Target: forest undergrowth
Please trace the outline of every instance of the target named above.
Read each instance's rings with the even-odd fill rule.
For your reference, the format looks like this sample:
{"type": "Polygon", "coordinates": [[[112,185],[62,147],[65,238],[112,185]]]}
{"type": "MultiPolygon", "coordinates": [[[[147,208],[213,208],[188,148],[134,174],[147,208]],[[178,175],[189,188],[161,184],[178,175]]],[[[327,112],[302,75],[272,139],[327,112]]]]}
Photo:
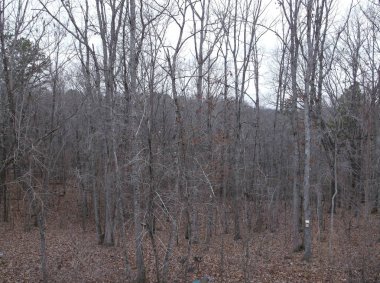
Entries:
{"type": "MultiPolygon", "coordinates": [[[[280,209],[274,225],[270,228],[265,225],[249,233],[245,231],[242,240],[234,241],[233,233],[223,234],[220,225],[214,226],[211,242],[207,245],[202,237],[200,243],[192,245],[186,267],[183,260],[189,251],[188,242],[184,237],[183,227],[179,226],[179,236],[170,261],[169,282],[191,282],[195,279],[207,276],[215,282],[380,282],[380,218],[378,213],[372,213],[367,220],[356,212],[338,210],[334,217],[334,234],[330,236],[329,215],[326,211],[324,222],[325,229],[319,233],[315,224],[313,228],[313,256],[310,262],[303,261],[303,252],[292,252],[291,247],[290,211],[280,209]]],[[[84,230],[80,215],[79,206],[74,199],[65,198],[63,202],[48,210],[46,232],[49,282],[126,282],[123,249],[119,240],[120,233],[116,231],[115,247],[107,247],[97,244],[93,222],[90,216],[84,230]]],[[[0,226],[0,282],[40,282],[40,273],[39,229],[34,226],[31,231],[26,232],[21,210],[14,206],[11,221],[0,226]]],[[[143,237],[145,262],[148,282],[157,282],[154,254],[148,234],[145,232],[143,237]]],[[[157,221],[156,239],[159,261],[163,259],[168,241],[169,233],[167,223],[157,221]]],[[[131,219],[126,224],[128,236],[128,258],[131,264],[132,274],[136,269],[134,260],[133,227],[131,219]]],[[[201,215],[200,219],[202,223],[206,223],[206,215],[201,215]]],[[[201,235],[204,235],[204,225],[201,225],[201,235]]],[[[215,209],[216,217],[219,210],[215,209]]]]}

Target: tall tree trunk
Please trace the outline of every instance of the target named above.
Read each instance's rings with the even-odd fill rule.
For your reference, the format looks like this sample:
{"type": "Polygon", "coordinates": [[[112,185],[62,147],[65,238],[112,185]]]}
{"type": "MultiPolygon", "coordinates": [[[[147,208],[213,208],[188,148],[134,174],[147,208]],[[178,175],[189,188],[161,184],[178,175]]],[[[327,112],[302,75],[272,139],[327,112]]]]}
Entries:
{"type": "Polygon", "coordinates": [[[310,179],[311,157],[311,137],[310,122],[309,109],[308,102],[305,102],[305,115],[304,119],[305,127],[305,157],[304,180],[304,191],[303,195],[304,199],[303,203],[304,207],[305,224],[304,229],[305,256],[304,254],[305,260],[309,261],[311,257],[311,249],[312,241],[311,236],[312,238],[311,230],[312,226],[311,221],[310,196],[310,179]]]}
{"type": "Polygon", "coordinates": [[[308,50],[307,67],[305,77],[304,117],[305,139],[305,150],[304,173],[304,184],[303,201],[305,221],[304,232],[304,238],[305,248],[304,259],[308,261],[311,259],[312,233],[311,235],[312,227],[311,219],[310,196],[310,180],[311,158],[311,134],[310,111],[310,89],[313,82],[312,79],[312,72],[314,65],[312,38],[312,26],[313,0],[309,0],[307,6],[307,44],[308,50]]]}
{"type": "MultiPolygon", "coordinates": [[[[3,211],[3,219],[6,223],[9,219],[8,214],[9,201],[5,177],[7,168],[12,162],[6,162],[6,156],[17,155],[17,152],[12,152],[14,147],[16,144],[16,106],[14,88],[14,84],[12,60],[13,55],[12,51],[8,53],[8,49],[12,50],[13,42],[7,47],[7,42],[6,38],[9,33],[6,29],[6,19],[5,10],[8,5],[5,1],[0,1],[0,42],[2,67],[2,76],[4,81],[6,98],[7,111],[4,112],[9,115],[4,115],[4,125],[3,129],[5,134],[2,138],[2,151],[0,170],[1,178],[3,182],[0,182],[0,189],[2,193],[3,211]]],[[[13,41],[15,40],[18,34],[14,34],[12,40],[13,41]]],[[[21,24],[19,21],[17,24],[21,24]]]]}
{"type": "Polygon", "coordinates": [[[228,171],[228,157],[229,149],[228,151],[229,143],[229,138],[228,115],[228,57],[228,43],[227,40],[225,45],[224,64],[224,75],[223,98],[223,133],[222,150],[221,155],[222,153],[222,167],[221,165],[222,173],[221,171],[222,177],[222,190],[221,194],[222,198],[222,219],[223,233],[228,234],[228,228],[227,210],[226,199],[227,195],[228,177],[227,175],[228,171]]]}
{"type": "Polygon", "coordinates": [[[233,47],[232,54],[233,52],[234,73],[235,103],[234,107],[235,112],[234,127],[234,142],[233,155],[234,159],[233,162],[234,176],[233,199],[234,227],[234,239],[237,240],[241,239],[240,220],[239,191],[240,193],[240,171],[241,135],[241,104],[242,98],[241,96],[244,91],[243,89],[243,85],[239,86],[239,79],[238,60],[237,56],[238,50],[238,21],[238,2],[236,2],[234,6],[233,33],[233,47]]]}
{"type": "MultiPolygon", "coordinates": [[[[208,168],[209,175],[212,176],[213,174],[212,168],[212,164],[214,164],[213,160],[212,149],[213,145],[212,132],[212,116],[213,102],[211,92],[211,86],[209,82],[207,85],[207,125],[206,129],[207,137],[207,160],[210,164],[208,168]]],[[[209,186],[210,190],[208,193],[209,196],[207,204],[207,210],[206,233],[206,243],[209,244],[212,236],[213,217],[214,211],[215,200],[215,196],[212,182],[213,178],[208,177],[205,171],[202,169],[205,179],[209,186]]],[[[207,81],[210,82],[211,80],[210,76],[210,72],[208,72],[207,81]]],[[[210,60],[208,64],[208,69],[211,69],[210,60]]]]}
{"type": "MultiPolygon", "coordinates": [[[[299,251],[301,244],[299,233],[300,228],[299,223],[300,213],[299,206],[300,208],[299,201],[300,196],[299,193],[299,152],[298,129],[298,111],[297,107],[298,97],[297,74],[298,66],[299,46],[298,34],[298,18],[300,5],[300,1],[295,1],[294,6],[290,12],[291,17],[287,20],[290,28],[290,64],[292,100],[292,115],[291,120],[292,124],[293,140],[294,145],[292,170],[293,176],[293,200],[292,217],[293,251],[299,251]]],[[[284,11],[285,7],[283,7],[284,11]]]]}
{"type": "MultiPolygon", "coordinates": [[[[146,278],[143,251],[143,231],[141,223],[141,203],[140,187],[137,181],[137,169],[135,163],[132,166],[132,174],[133,198],[134,218],[135,240],[137,274],[136,283],[142,283],[146,282],[146,278]]],[[[136,4],[135,0],[130,0],[129,4],[130,18],[130,93],[131,99],[137,99],[137,79],[138,65],[136,31],[136,4]]],[[[131,131],[130,133],[133,137],[131,150],[134,158],[137,153],[138,139],[137,134],[134,134],[134,129],[138,127],[131,127],[131,131]]],[[[136,116],[136,105],[132,104],[130,125],[135,126],[134,120],[136,116]]]]}

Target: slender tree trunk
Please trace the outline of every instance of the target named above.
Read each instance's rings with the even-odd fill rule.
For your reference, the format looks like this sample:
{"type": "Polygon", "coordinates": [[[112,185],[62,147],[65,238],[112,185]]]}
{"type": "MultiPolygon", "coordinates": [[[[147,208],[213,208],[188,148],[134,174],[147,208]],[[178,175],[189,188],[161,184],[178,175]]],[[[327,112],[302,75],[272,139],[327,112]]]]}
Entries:
{"type": "MultiPolygon", "coordinates": [[[[4,115],[4,137],[2,137],[2,145],[4,146],[2,154],[2,161],[5,161],[7,155],[13,154],[17,154],[17,152],[12,152],[14,147],[16,144],[16,106],[14,88],[14,84],[12,60],[13,55],[12,51],[8,53],[8,49],[12,50],[13,41],[7,49],[6,35],[10,33],[6,29],[6,19],[5,10],[8,5],[5,1],[0,1],[0,41],[2,68],[2,76],[5,88],[4,91],[7,99],[6,103],[7,107],[5,113],[9,112],[8,115],[4,115]]],[[[0,166],[0,177],[2,182],[0,182],[0,191],[2,192],[3,212],[3,218],[4,222],[9,222],[9,217],[8,213],[9,203],[8,194],[5,177],[6,175],[6,170],[10,162],[2,162],[0,166]]],[[[12,42],[16,37],[16,33],[13,37],[12,42]]],[[[19,21],[17,24],[21,24],[19,21]]]]}
{"type": "MultiPolygon", "coordinates": [[[[135,243],[136,253],[137,277],[135,282],[142,283],[146,282],[146,278],[143,253],[143,231],[141,223],[141,215],[140,201],[141,203],[140,187],[137,181],[137,169],[135,163],[132,166],[132,174],[134,175],[132,178],[133,193],[134,199],[133,201],[134,213],[135,243]]],[[[136,4],[135,0],[129,0],[130,21],[129,19],[130,27],[130,93],[132,101],[137,98],[137,77],[138,65],[136,33],[136,4]]],[[[135,112],[136,105],[132,104],[131,113],[131,131],[130,134],[134,137],[132,143],[132,151],[134,158],[137,153],[138,138],[134,131],[135,127],[132,128],[135,125],[134,120],[137,116],[135,112]]]]}
{"type": "Polygon", "coordinates": [[[100,212],[99,201],[98,180],[98,172],[96,162],[92,156],[91,158],[91,171],[93,172],[92,177],[91,185],[92,189],[94,213],[95,224],[96,232],[97,242],[99,245],[103,244],[104,236],[102,232],[102,228],[100,220],[100,212]]]}
{"type": "MultiPolygon", "coordinates": [[[[211,86],[209,82],[207,85],[207,126],[206,130],[207,134],[207,160],[209,163],[214,164],[213,159],[212,149],[213,145],[212,134],[212,115],[213,103],[211,93],[211,86]]],[[[214,212],[215,198],[212,182],[213,178],[208,177],[205,171],[201,168],[208,184],[210,189],[207,205],[207,210],[206,233],[206,243],[209,244],[212,236],[213,216],[214,212]]],[[[211,80],[210,76],[210,72],[208,72],[207,81],[210,82],[211,80]]],[[[210,176],[212,176],[214,171],[208,170],[210,176]]],[[[210,60],[208,69],[211,69],[210,64],[210,60]]],[[[212,166],[209,165],[210,170],[212,166]]]]}
{"type": "Polygon", "coordinates": [[[40,257],[41,265],[42,281],[45,283],[49,282],[48,281],[47,265],[46,246],[46,235],[45,212],[44,205],[42,202],[40,209],[37,216],[38,220],[38,224],[40,235],[40,257]]]}
{"type": "MultiPolygon", "coordinates": [[[[118,208],[119,214],[121,235],[121,239],[124,256],[125,274],[127,280],[131,280],[131,268],[129,262],[128,256],[127,239],[125,224],[124,209],[123,205],[121,189],[122,185],[122,175],[120,171],[119,163],[116,150],[116,142],[115,138],[113,138],[113,157],[115,166],[115,180],[116,194],[117,200],[116,207],[118,208]]],[[[115,131],[115,125],[112,126],[112,131],[115,131]]],[[[115,133],[114,132],[112,136],[115,137],[115,133]]]]}
{"type": "Polygon", "coordinates": [[[148,161],[149,183],[149,194],[148,198],[147,219],[147,227],[151,242],[152,245],[155,263],[155,270],[157,282],[161,282],[160,281],[159,256],[156,242],[154,234],[155,234],[155,213],[154,198],[156,191],[154,164],[153,142],[154,104],[154,93],[155,67],[154,60],[151,60],[152,73],[149,79],[149,105],[150,111],[147,119],[148,141],[148,161]]]}
{"type": "MultiPolygon", "coordinates": [[[[260,92],[259,85],[259,64],[258,51],[256,35],[255,36],[255,44],[253,52],[254,61],[253,64],[254,73],[254,77],[255,97],[256,95],[255,104],[255,110],[256,118],[254,122],[255,128],[255,135],[254,139],[253,158],[252,157],[253,163],[253,175],[254,189],[258,189],[258,185],[255,185],[259,183],[258,176],[259,178],[259,146],[260,124],[260,92]]],[[[248,229],[251,230],[251,217],[250,208],[248,208],[249,214],[247,215],[248,225],[248,229]]],[[[261,219],[261,212],[259,212],[258,219],[261,219]]]]}
{"type": "Polygon", "coordinates": [[[169,261],[171,257],[173,252],[173,248],[175,243],[177,226],[177,225],[175,220],[173,216],[171,219],[171,226],[169,240],[164,258],[163,262],[162,278],[162,283],[166,283],[169,281],[167,280],[169,269],[169,261]]]}
{"type": "Polygon", "coordinates": [[[304,117],[305,125],[305,157],[304,180],[304,199],[303,203],[304,207],[305,223],[304,231],[305,247],[305,253],[304,258],[308,261],[310,260],[311,256],[312,235],[311,232],[312,225],[311,220],[310,197],[310,183],[311,153],[311,137],[310,122],[309,111],[308,107],[309,107],[307,102],[305,102],[305,119],[304,117]]]}
{"type": "MultiPolygon", "coordinates": [[[[290,17],[288,20],[290,31],[290,46],[289,50],[290,54],[290,68],[291,80],[292,102],[292,116],[291,120],[292,124],[293,140],[294,145],[292,170],[293,172],[293,199],[292,218],[293,250],[298,251],[301,247],[301,243],[299,233],[300,228],[299,223],[300,214],[299,189],[299,156],[298,126],[298,111],[297,107],[298,97],[297,77],[299,49],[298,30],[298,20],[300,4],[300,1],[295,1],[294,7],[290,7],[290,17]]],[[[284,5],[283,8],[285,10],[284,5]]]]}
{"type": "Polygon", "coordinates": [[[224,63],[224,76],[223,99],[223,134],[222,157],[222,217],[223,233],[228,234],[228,226],[227,211],[226,198],[228,182],[228,178],[227,174],[228,170],[228,156],[229,130],[227,122],[228,122],[228,64],[227,66],[228,60],[228,44],[227,41],[225,46],[224,63]]]}
{"type": "Polygon", "coordinates": [[[304,259],[308,261],[311,259],[312,237],[311,209],[310,206],[310,180],[311,158],[311,133],[310,110],[310,90],[312,83],[312,72],[314,64],[313,56],[312,33],[312,18],[313,0],[309,0],[307,6],[307,44],[308,50],[307,67],[305,77],[304,117],[305,139],[305,150],[304,173],[304,184],[303,201],[305,221],[304,228],[304,238],[305,248],[304,259]]]}
{"type": "Polygon", "coordinates": [[[323,221],[324,223],[323,214],[323,206],[322,202],[323,198],[322,186],[322,182],[320,177],[318,177],[318,180],[316,185],[317,203],[317,210],[318,228],[318,236],[319,240],[321,239],[323,228],[323,221]]]}
{"type": "MultiPolygon", "coordinates": [[[[241,181],[240,183],[239,168],[239,153],[236,153],[234,163],[234,174],[235,172],[234,181],[234,189],[233,204],[234,208],[233,213],[234,211],[234,240],[239,240],[243,237],[241,237],[240,222],[240,208],[239,201],[240,191],[240,187],[241,181]]],[[[235,150],[238,151],[238,149],[235,150]]]]}
{"type": "Polygon", "coordinates": [[[124,260],[125,272],[126,280],[129,281],[131,280],[131,269],[128,256],[128,247],[127,245],[128,241],[127,237],[127,233],[125,225],[124,209],[122,199],[120,188],[118,188],[118,196],[117,205],[119,213],[120,224],[119,225],[121,229],[120,228],[122,247],[123,248],[124,260]]]}
{"type": "Polygon", "coordinates": [[[331,198],[331,206],[332,208],[330,214],[330,229],[329,248],[329,255],[331,261],[332,255],[332,248],[334,233],[333,231],[334,227],[334,218],[335,200],[335,196],[336,198],[338,192],[337,173],[337,137],[335,137],[334,157],[334,175],[333,177],[335,181],[334,184],[334,192],[331,198]]]}
{"type": "MultiPolygon", "coordinates": [[[[47,265],[46,244],[46,225],[45,221],[47,216],[45,216],[46,212],[45,208],[47,204],[47,190],[49,174],[46,172],[45,168],[42,168],[43,195],[39,197],[36,196],[36,193],[33,188],[33,178],[34,173],[32,161],[32,156],[29,156],[29,171],[28,182],[27,187],[28,185],[28,191],[31,195],[31,204],[32,208],[36,214],[36,219],[37,225],[39,229],[40,239],[40,258],[41,268],[42,282],[47,283],[48,281],[47,265]]],[[[47,168],[51,168],[48,165],[47,168]]]]}
{"type": "Polygon", "coordinates": [[[233,23],[233,35],[232,50],[234,70],[234,91],[235,95],[234,108],[234,125],[233,133],[234,131],[233,139],[234,137],[233,156],[233,186],[233,206],[234,228],[234,239],[237,240],[241,239],[240,222],[240,214],[239,195],[241,182],[240,181],[240,172],[241,134],[241,102],[242,98],[241,96],[244,91],[243,89],[243,85],[239,85],[238,50],[239,42],[238,35],[239,31],[238,30],[239,25],[238,20],[238,2],[235,2],[234,6],[233,23]]]}
{"type": "Polygon", "coordinates": [[[107,157],[104,163],[104,186],[105,190],[104,194],[105,206],[105,215],[104,238],[104,245],[109,246],[113,246],[114,244],[114,204],[113,187],[112,174],[109,170],[109,162],[110,162],[107,157]]]}
{"type": "MultiPolygon", "coordinates": [[[[295,140],[294,144],[293,159],[293,194],[292,223],[293,245],[293,251],[299,251],[301,247],[301,241],[299,233],[300,233],[300,220],[299,222],[300,216],[300,197],[298,180],[299,176],[299,159],[298,140],[295,140]]],[[[297,134],[293,137],[297,138],[297,134]]]]}
{"type": "Polygon", "coordinates": [[[3,215],[2,219],[5,223],[6,222],[9,220],[8,213],[8,202],[7,193],[8,195],[6,180],[6,170],[4,165],[4,168],[1,169],[0,174],[0,205],[2,202],[3,206],[3,215]]]}

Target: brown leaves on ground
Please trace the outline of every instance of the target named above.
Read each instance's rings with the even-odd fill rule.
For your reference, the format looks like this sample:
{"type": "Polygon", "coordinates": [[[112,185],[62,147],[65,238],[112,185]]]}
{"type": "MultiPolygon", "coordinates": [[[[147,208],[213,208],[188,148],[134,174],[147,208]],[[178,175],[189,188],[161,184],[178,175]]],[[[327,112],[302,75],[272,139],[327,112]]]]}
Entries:
{"type": "MultiPolygon", "coordinates": [[[[331,255],[329,252],[330,236],[327,228],[319,240],[314,233],[313,244],[313,260],[308,263],[302,260],[302,252],[296,253],[291,252],[291,237],[289,228],[281,222],[274,233],[267,231],[245,235],[244,239],[236,242],[231,234],[224,235],[218,232],[213,237],[209,245],[202,243],[192,247],[186,273],[183,259],[187,251],[187,241],[180,234],[179,245],[175,247],[170,264],[169,282],[187,282],[207,275],[216,282],[380,282],[380,244],[379,215],[371,215],[370,220],[357,219],[354,224],[336,216],[331,245],[332,249],[331,255]]],[[[50,282],[126,282],[123,250],[118,240],[113,248],[97,245],[94,230],[83,232],[78,218],[63,222],[57,216],[49,218],[46,236],[47,241],[48,273],[50,282]]],[[[3,254],[0,258],[0,282],[40,282],[40,268],[39,234],[38,227],[29,232],[25,232],[21,222],[13,225],[2,223],[0,227],[0,250],[3,254]]],[[[147,233],[144,239],[144,253],[148,282],[156,282],[155,259],[147,233]]],[[[161,266],[168,238],[168,231],[161,229],[155,234],[161,266]]],[[[128,237],[128,256],[133,273],[137,270],[134,264],[133,231],[129,228],[128,237]]],[[[94,226],[89,222],[88,227],[94,226]]]]}

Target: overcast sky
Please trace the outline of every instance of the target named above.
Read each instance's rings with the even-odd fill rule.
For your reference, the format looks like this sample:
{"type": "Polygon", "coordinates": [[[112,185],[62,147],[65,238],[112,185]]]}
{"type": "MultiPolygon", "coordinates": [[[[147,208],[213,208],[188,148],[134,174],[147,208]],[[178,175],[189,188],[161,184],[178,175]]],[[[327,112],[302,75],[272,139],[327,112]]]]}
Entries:
{"type": "MultiPolygon", "coordinates": [[[[279,41],[277,37],[273,32],[269,30],[262,37],[259,42],[261,59],[260,78],[261,103],[265,106],[270,106],[275,100],[275,87],[274,82],[276,70],[275,58],[276,58],[275,54],[276,50],[279,46],[279,41]]],[[[280,19],[281,9],[277,3],[277,1],[263,0],[263,7],[267,7],[260,21],[263,25],[270,26],[273,30],[277,30],[281,34],[281,23],[280,19]]],[[[336,19],[336,23],[339,24],[340,18],[344,19],[351,2],[350,0],[333,0],[335,3],[336,19]]],[[[188,60],[194,60],[194,49],[193,42],[191,39],[187,45],[183,50],[181,54],[182,57],[188,60]]],[[[173,46],[176,42],[178,33],[175,28],[169,28],[167,39],[168,44],[170,41],[173,46]]],[[[95,44],[99,46],[99,52],[101,44],[98,40],[94,40],[95,44]]],[[[193,28],[191,22],[189,22],[188,31],[193,28]]],[[[247,91],[252,95],[254,94],[253,89],[247,91]]],[[[78,15],[78,21],[80,21],[81,15],[78,15]]],[[[249,97],[245,101],[250,102],[249,97]]],[[[361,0],[362,3],[368,0],[361,0]]],[[[54,10],[54,5],[50,7],[54,10]]],[[[264,31],[263,27],[260,32],[264,31]]],[[[95,13],[94,8],[93,11],[95,13]]]]}

